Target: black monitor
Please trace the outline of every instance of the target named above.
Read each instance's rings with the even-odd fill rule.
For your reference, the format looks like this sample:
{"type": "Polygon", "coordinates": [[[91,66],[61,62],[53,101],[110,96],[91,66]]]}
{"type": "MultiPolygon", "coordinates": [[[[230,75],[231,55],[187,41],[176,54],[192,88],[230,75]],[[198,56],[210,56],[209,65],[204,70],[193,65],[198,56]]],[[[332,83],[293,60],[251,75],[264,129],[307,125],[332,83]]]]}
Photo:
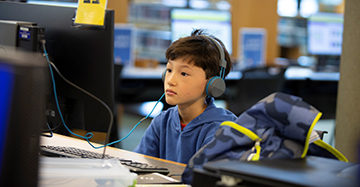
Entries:
{"type": "MultiPolygon", "coordinates": [[[[50,60],[54,63],[65,78],[99,98],[110,108],[113,113],[114,109],[114,10],[106,10],[104,25],[103,27],[94,26],[74,25],[74,19],[76,12],[76,8],[71,7],[55,6],[32,4],[7,2],[0,2],[0,20],[12,20],[33,22],[45,29],[46,48],[50,60]]],[[[58,76],[58,74],[54,71],[58,99],[66,124],[70,128],[83,129],[87,131],[107,132],[108,130],[111,118],[108,110],[98,101],[70,85],[58,76]]],[[[46,111],[49,124],[52,128],[62,123],[55,103],[54,94],[48,96],[47,108],[46,111]]],[[[65,134],[66,129],[62,129],[65,134]]]]}
{"type": "Polygon", "coordinates": [[[46,94],[49,93],[50,85],[48,84],[49,70],[46,60],[38,53],[32,53],[15,50],[8,46],[0,46],[0,139],[0,186],[37,186],[38,170],[38,157],[40,128],[46,123],[46,118],[44,114],[46,102],[46,94]]]}

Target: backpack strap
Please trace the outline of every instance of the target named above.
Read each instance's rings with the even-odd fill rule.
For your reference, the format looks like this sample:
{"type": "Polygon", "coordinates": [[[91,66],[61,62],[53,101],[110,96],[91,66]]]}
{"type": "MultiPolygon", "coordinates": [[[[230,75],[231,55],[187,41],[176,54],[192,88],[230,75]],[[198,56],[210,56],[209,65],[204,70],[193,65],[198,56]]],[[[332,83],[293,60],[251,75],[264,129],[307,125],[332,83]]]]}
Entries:
{"type": "Polygon", "coordinates": [[[304,147],[303,152],[301,156],[301,158],[304,158],[306,156],[309,146],[310,142],[311,144],[310,140],[313,130],[313,129],[315,125],[318,121],[322,115],[322,114],[323,113],[319,112],[313,121],[311,125],[307,134],[307,137],[306,138],[304,147]]]}
{"type": "Polygon", "coordinates": [[[330,145],[324,142],[323,140],[319,139],[315,141],[312,143],[324,149],[333,155],[339,160],[341,161],[348,162],[347,158],[340,152],[336,149],[330,145]]]}

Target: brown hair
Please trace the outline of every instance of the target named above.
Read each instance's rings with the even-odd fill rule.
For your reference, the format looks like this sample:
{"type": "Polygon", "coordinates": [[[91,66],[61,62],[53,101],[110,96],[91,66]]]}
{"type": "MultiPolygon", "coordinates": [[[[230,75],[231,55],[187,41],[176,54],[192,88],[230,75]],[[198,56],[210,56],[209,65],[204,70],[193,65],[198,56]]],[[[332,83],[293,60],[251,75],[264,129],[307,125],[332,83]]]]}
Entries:
{"type": "Polygon", "coordinates": [[[182,58],[189,63],[193,62],[195,66],[197,66],[201,68],[205,71],[206,75],[206,79],[215,76],[220,76],[220,67],[219,63],[220,57],[220,53],[215,43],[208,38],[203,36],[205,35],[214,39],[220,44],[224,52],[225,60],[227,63],[225,74],[225,76],[231,71],[232,65],[228,51],[226,50],[222,41],[215,37],[210,35],[205,34],[202,30],[197,29],[192,31],[190,36],[185,37],[181,38],[176,41],[172,43],[165,53],[168,60],[174,60],[178,58],[182,58]]]}

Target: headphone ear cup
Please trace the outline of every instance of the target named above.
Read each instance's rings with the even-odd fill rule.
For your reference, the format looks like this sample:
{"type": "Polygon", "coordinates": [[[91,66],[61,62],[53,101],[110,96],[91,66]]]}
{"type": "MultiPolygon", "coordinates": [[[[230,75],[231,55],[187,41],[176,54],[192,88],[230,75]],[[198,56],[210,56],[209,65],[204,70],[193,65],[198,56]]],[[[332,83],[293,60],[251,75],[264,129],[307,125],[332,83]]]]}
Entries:
{"type": "Polygon", "coordinates": [[[164,72],[162,74],[162,81],[165,82],[166,69],[165,71],[164,69],[164,72]]]}
{"type": "Polygon", "coordinates": [[[214,77],[213,77],[210,79],[209,80],[206,87],[206,92],[208,96],[214,97],[218,97],[222,95],[225,91],[226,87],[224,80],[220,77],[218,76],[214,77]]]}

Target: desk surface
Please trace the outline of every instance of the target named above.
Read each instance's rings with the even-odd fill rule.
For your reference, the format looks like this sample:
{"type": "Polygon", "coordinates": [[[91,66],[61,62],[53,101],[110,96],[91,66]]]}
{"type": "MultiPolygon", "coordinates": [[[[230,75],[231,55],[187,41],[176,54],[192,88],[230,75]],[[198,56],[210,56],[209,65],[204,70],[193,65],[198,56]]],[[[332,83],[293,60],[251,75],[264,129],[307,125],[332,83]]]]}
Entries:
{"type": "MultiPolygon", "coordinates": [[[[129,151],[116,148],[112,147],[106,147],[106,154],[117,157],[127,159],[131,159],[131,160],[149,164],[150,165],[161,167],[166,167],[171,171],[168,175],[175,179],[180,181],[182,172],[183,172],[186,166],[185,164],[175,162],[158,158],[140,154],[129,151]]],[[[70,137],[57,134],[54,134],[53,138],[43,137],[40,138],[40,145],[45,145],[64,146],[75,147],[98,153],[103,153],[103,148],[97,149],[92,148],[86,141],[75,138],[70,137]]],[[[92,143],[96,146],[101,146],[100,144],[92,143]]]]}

